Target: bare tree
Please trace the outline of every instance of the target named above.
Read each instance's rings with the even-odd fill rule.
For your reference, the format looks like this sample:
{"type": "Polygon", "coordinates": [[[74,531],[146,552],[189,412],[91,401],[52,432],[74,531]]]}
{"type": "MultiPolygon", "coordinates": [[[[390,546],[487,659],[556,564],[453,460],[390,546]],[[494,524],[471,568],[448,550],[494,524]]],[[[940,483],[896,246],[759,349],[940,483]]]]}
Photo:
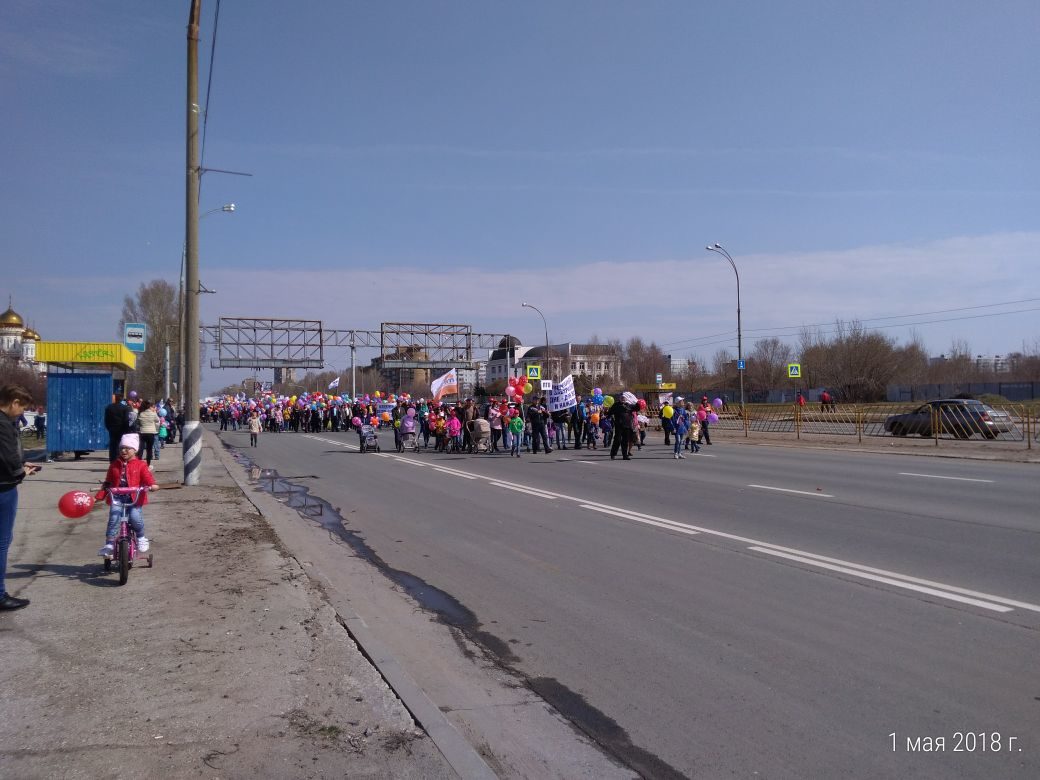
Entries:
{"type": "Polygon", "coordinates": [[[646,344],[640,337],[634,337],[626,343],[623,352],[623,358],[622,379],[624,384],[653,384],[657,373],[663,373],[669,369],[668,359],[659,347],[654,343],[646,344]]]}
{"type": "Polygon", "coordinates": [[[162,397],[164,390],[164,353],[167,342],[171,345],[171,366],[177,366],[179,362],[178,352],[179,334],[178,297],[176,288],[166,280],[157,279],[140,285],[135,296],[125,295],[118,335],[121,341],[125,322],[142,322],[147,326],[148,332],[146,351],[137,355],[137,369],[131,374],[130,385],[146,398],[155,399],[162,397]]]}
{"type": "Polygon", "coordinates": [[[748,357],[747,368],[747,380],[751,390],[766,391],[783,386],[787,376],[787,364],[792,360],[792,347],[774,337],[757,341],[748,357]]]}
{"type": "Polygon", "coordinates": [[[0,359],[0,386],[9,384],[21,386],[31,394],[36,405],[46,406],[47,377],[32,368],[21,363],[15,358],[5,356],[0,359]]]}

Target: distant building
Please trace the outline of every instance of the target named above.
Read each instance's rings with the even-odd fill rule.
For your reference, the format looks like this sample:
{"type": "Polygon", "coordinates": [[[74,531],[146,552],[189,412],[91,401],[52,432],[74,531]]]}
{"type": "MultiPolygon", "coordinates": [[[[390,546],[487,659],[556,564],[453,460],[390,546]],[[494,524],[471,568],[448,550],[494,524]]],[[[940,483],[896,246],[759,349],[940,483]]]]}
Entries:
{"type": "Polygon", "coordinates": [[[597,382],[604,376],[603,383],[621,383],[621,355],[617,349],[608,345],[567,343],[550,345],[548,359],[545,345],[531,347],[523,346],[514,336],[510,345],[504,338],[499,348],[491,352],[487,366],[487,381],[504,380],[510,376],[525,374],[528,366],[535,365],[542,366],[543,378],[562,377],[568,374],[575,376],[587,375],[597,382]]]}

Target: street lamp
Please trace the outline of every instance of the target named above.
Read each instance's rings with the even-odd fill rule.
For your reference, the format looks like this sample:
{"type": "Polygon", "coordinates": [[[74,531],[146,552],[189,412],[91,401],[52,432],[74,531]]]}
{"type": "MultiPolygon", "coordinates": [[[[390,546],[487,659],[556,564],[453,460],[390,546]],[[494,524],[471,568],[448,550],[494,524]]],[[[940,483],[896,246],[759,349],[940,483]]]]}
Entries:
{"type": "Polygon", "coordinates": [[[546,320],[543,313],[536,307],[526,302],[522,302],[522,307],[530,308],[536,311],[541,316],[545,330],[546,359],[547,367],[551,373],[552,369],[550,361],[549,339],[546,320]]]}
{"type": "Polygon", "coordinates": [[[737,267],[731,256],[718,242],[707,246],[706,250],[720,254],[725,257],[733,269],[736,277],[737,293],[737,324],[738,346],[738,371],[740,386],[740,406],[742,415],[745,403],[744,382],[744,372],[740,367],[743,361],[742,348],[741,314],[740,299],[740,279],[737,267]]]}
{"type": "MultiPolygon", "coordinates": [[[[182,247],[181,269],[180,267],[178,300],[179,320],[178,358],[179,362],[178,391],[179,399],[183,407],[185,363],[185,339],[186,335],[184,289],[185,283],[184,274],[187,246],[186,240],[182,247]]],[[[199,218],[200,220],[216,212],[233,213],[236,209],[236,205],[232,202],[204,212],[199,218]]],[[[208,292],[200,284],[200,292],[208,292]]]]}

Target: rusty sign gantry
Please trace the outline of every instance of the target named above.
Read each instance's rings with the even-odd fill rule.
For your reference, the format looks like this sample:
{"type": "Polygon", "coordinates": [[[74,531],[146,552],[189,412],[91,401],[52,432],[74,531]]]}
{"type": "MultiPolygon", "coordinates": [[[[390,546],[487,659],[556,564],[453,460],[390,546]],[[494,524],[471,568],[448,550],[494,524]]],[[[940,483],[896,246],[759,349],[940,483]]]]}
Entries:
{"type": "Polygon", "coordinates": [[[216,326],[201,326],[201,341],[216,347],[217,354],[211,361],[211,368],[280,368],[321,369],[325,367],[325,348],[350,348],[352,368],[356,347],[378,347],[383,367],[409,369],[443,369],[471,367],[476,359],[475,352],[496,348],[508,334],[475,333],[471,326],[459,324],[382,322],[379,330],[326,329],[321,320],[221,317],[216,326]]]}

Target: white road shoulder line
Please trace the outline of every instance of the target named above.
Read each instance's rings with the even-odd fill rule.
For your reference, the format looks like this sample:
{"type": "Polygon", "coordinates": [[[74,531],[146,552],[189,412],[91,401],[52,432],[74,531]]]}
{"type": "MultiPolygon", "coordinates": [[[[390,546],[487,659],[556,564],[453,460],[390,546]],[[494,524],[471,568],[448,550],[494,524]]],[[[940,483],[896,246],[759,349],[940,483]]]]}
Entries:
{"type": "Polygon", "coordinates": [[[957,477],[917,473],[903,472],[899,472],[898,475],[905,476],[928,478],[937,479],[962,481],[986,483],[994,483],[994,480],[986,479],[957,477]]]}
{"type": "Polygon", "coordinates": [[[989,602],[962,596],[936,589],[912,584],[908,582],[892,578],[879,576],[851,568],[833,565],[812,558],[784,553],[777,550],[752,545],[751,550],[795,561],[825,569],[926,594],[1003,613],[1010,612],[1013,608],[1003,606],[989,602]]]}
{"type": "Polygon", "coordinates": [[[491,481],[490,485],[497,487],[525,493],[550,500],[555,500],[556,496],[550,494],[535,490],[517,486],[495,481],[491,481]]]}
{"type": "Polygon", "coordinates": [[[817,497],[833,498],[835,495],[819,492],[812,492],[769,486],[753,484],[749,484],[748,487],[802,495],[817,497]]]}

